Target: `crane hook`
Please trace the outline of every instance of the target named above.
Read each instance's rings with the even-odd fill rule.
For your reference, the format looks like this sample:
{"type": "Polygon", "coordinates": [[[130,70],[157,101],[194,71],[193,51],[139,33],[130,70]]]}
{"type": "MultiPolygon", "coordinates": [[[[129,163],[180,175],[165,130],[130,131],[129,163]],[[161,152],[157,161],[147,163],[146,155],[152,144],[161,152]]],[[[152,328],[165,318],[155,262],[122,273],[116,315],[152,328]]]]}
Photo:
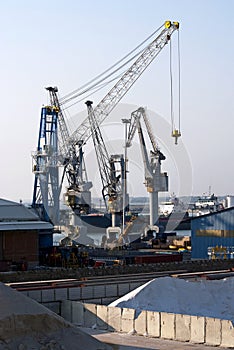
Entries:
{"type": "Polygon", "coordinates": [[[175,138],[175,143],[177,146],[178,142],[178,138],[181,136],[181,132],[177,129],[175,129],[172,131],[172,135],[171,136],[175,138]]]}

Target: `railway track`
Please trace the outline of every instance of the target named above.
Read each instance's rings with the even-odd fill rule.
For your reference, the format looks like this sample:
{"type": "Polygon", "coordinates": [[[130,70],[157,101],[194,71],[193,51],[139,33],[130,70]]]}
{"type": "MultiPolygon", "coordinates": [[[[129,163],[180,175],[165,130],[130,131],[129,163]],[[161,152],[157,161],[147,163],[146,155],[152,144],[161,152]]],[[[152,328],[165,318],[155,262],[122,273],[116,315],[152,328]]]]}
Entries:
{"type": "Polygon", "coordinates": [[[205,271],[195,272],[191,273],[186,270],[176,270],[174,271],[168,271],[144,273],[131,274],[117,275],[99,276],[83,278],[79,279],[63,279],[40,281],[34,281],[11,283],[7,283],[5,284],[16,290],[21,291],[26,291],[47,289],[64,288],[70,288],[92,286],[109,285],[114,284],[127,283],[131,283],[138,282],[143,284],[155,278],[170,276],[175,278],[194,279],[200,278],[215,279],[229,277],[234,277],[234,272],[227,270],[205,271]]]}

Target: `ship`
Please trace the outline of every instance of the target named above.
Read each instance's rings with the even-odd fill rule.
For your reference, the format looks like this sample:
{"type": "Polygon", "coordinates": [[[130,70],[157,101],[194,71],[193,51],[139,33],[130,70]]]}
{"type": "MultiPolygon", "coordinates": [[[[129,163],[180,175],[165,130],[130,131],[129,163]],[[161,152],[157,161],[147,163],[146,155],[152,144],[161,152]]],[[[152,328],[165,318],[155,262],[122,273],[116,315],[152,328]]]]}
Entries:
{"type": "Polygon", "coordinates": [[[192,198],[192,202],[185,204],[174,195],[167,201],[160,204],[160,214],[159,219],[157,224],[161,225],[165,228],[170,229],[174,228],[176,230],[191,230],[191,219],[198,216],[208,214],[212,212],[223,210],[224,208],[223,202],[219,200],[219,198],[214,194],[208,194],[204,194],[201,196],[192,198]]]}
{"type": "MultiPolygon", "coordinates": [[[[159,205],[159,215],[156,224],[158,226],[160,234],[164,235],[164,233],[171,235],[174,232],[180,231],[191,230],[191,221],[193,217],[206,214],[213,211],[222,210],[223,206],[218,197],[213,194],[198,196],[200,197],[193,197],[192,202],[186,203],[186,198],[178,198],[174,193],[165,201],[161,201],[159,205]]],[[[112,226],[112,218],[111,213],[101,212],[94,208],[91,214],[81,214],[79,217],[79,225],[85,227],[87,234],[94,238],[96,234],[101,237],[106,236],[106,232],[107,228],[112,226]]],[[[143,225],[145,228],[150,221],[149,212],[149,207],[145,197],[140,200],[133,199],[130,205],[130,211],[125,214],[125,225],[132,221],[133,217],[138,217],[138,220],[134,220],[134,224],[129,233],[130,236],[135,235],[141,236],[144,232],[143,225]]],[[[115,222],[117,227],[122,227],[123,221],[122,214],[116,214],[115,222]]]]}

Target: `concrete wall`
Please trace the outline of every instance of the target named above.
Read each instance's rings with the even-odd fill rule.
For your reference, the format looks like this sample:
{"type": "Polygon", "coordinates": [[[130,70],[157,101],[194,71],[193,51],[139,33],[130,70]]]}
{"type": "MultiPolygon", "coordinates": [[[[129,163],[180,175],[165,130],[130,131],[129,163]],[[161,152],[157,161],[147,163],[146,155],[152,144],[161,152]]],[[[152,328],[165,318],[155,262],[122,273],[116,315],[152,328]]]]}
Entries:
{"type": "Polygon", "coordinates": [[[95,327],[101,329],[106,330],[153,337],[176,340],[185,342],[198,343],[222,347],[234,348],[234,326],[231,321],[205,317],[149,311],[142,311],[138,316],[134,309],[114,307],[92,304],[85,304],[75,301],[66,300],[61,303],[61,316],[67,320],[80,326],[87,327],[95,327]]]}
{"type": "Polygon", "coordinates": [[[85,303],[108,304],[133,290],[142,285],[142,282],[130,282],[126,279],[127,280],[117,283],[106,284],[104,281],[103,284],[95,285],[84,282],[84,286],[68,287],[60,288],[52,287],[49,289],[34,290],[22,291],[25,295],[50,308],[57,307],[56,305],[53,306],[52,304],[58,304],[63,301],[67,300],[80,301],[85,303]]]}

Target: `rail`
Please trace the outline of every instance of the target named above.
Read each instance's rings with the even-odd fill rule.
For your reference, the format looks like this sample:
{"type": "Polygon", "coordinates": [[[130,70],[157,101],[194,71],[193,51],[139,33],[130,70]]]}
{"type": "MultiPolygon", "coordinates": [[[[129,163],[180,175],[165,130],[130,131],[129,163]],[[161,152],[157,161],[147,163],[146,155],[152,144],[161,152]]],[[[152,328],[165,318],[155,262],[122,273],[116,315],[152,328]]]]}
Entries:
{"type": "Polygon", "coordinates": [[[143,284],[155,278],[157,278],[169,276],[177,278],[194,279],[214,279],[223,278],[234,274],[234,272],[230,270],[201,271],[192,273],[186,270],[168,271],[129,275],[114,275],[106,277],[92,277],[80,279],[66,279],[30,282],[14,283],[7,283],[7,285],[16,290],[23,293],[27,296],[46,306],[60,315],[61,309],[61,302],[67,300],[101,304],[105,305],[130,292],[143,284]]]}

